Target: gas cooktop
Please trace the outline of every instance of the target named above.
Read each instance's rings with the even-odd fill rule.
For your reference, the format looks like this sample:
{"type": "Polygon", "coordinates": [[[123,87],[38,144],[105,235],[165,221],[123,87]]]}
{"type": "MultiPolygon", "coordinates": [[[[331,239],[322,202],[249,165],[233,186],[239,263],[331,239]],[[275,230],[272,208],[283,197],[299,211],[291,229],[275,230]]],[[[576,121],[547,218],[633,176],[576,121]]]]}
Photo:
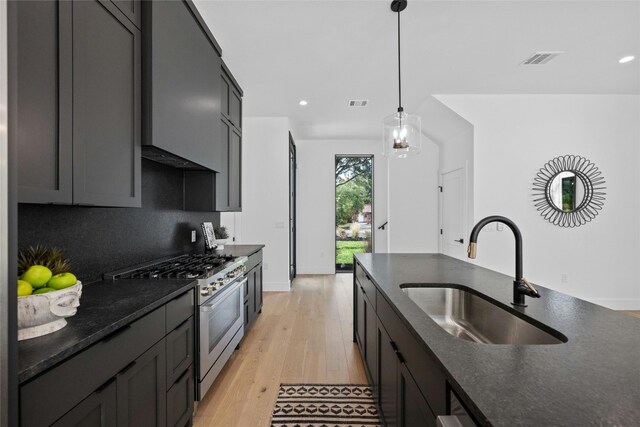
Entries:
{"type": "Polygon", "coordinates": [[[202,254],[188,254],[150,262],[103,275],[107,279],[115,280],[120,279],[152,278],[153,279],[169,279],[173,278],[182,279],[205,278],[215,274],[236,259],[232,256],[213,253],[206,253],[202,254]]]}

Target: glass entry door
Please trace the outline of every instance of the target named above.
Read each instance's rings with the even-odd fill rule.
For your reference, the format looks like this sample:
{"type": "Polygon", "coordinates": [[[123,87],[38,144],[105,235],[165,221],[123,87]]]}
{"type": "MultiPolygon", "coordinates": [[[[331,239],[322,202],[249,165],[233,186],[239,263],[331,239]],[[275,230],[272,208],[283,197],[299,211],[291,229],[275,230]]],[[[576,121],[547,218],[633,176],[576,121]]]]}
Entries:
{"type": "Polygon", "coordinates": [[[373,155],[336,155],[335,160],[335,255],[336,271],[353,271],[353,255],[359,253],[373,253],[374,212],[373,163],[373,155]]]}

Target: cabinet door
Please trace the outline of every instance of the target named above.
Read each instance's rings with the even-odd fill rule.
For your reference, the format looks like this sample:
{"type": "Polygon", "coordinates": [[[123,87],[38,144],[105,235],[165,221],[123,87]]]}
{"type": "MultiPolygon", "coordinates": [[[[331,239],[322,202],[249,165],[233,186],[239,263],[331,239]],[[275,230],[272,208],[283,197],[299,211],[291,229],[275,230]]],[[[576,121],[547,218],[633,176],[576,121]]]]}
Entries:
{"type": "Polygon", "coordinates": [[[229,98],[229,110],[230,120],[236,128],[241,129],[242,107],[242,99],[240,94],[236,90],[231,90],[229,98]]]}
{"type": "Polygon", "coordinates": [[[228,119],[230,118],[229,102],[231,90],[231,84],[226,76],[223,71],[221,74],[221,111],[224,116],[228,119]]]}
{"type": "Polygon", "coordinates": [[[109,206],[140,207],[141,135],[141,80],[141,41],[140,32],[113,3],[107,1],[87,0],[73,2],[73,198],[75,204],[109,206]]]}
{"type": "Polygon", "coordinates": [[[260,263],[256,269],[256,309],[257,313],[261,313],[263,305],[263,274],[262,263],[260,263]]]}
{"type": "Polygon", "coordinates": [[[168,334],[166,338],[167,386],[171,387],[178,377],[182,375],[185,369],[192,364],[194,357],[194,325],[193,316],[186,320],[173,331],[168,334]]]}
{"type": "Polygon", "coordinates": [[[134,427],[146,425],[162,427],[166,425],[166,375],[165,340],[163,339],[125,368],[117,377],[117,387],[118,427],[134,427]]]}
{"type": "Polygon", "coordinates": [[[354,283],[354,310],[355,314],[354,319],[354,337],[359,347],[361,355],[364,361],[365,355],[365,316],[364,293],[357,279],[354,283]]]}
{"type": "Polygon", "coordinates": [[[72,204],[72,79],[71,63],[72,47],[72,3],[68,1],[21,1],[16,3],[17,13],[17,37],[16,56],[17,70],[13,78],[17,86],[16,111],[18,129],[16,133],[18,150],[18,201],[26,203],[49,203],[72,204]]]}
{"type": "Polygon", "coordinates": [[[229,157],[229,147],[231,136],[231,127],[229,123],[226,119],[221,119],[221,138],[220,155],[223,160],[219,173],[217,173],[215,177],[216,181],[216,211],[230,211],[229,188],[229,181],[228,177],[229,165],[228,161],[229,157]]]}
{"type": "Polygon", "coordinates": [[[364,298],[365,312],[365,360],[368,371],[371,377],[374,393],[377,393],[379,384],[377,375],[378,331],[378,321],[375,310],[366,298],[364,298]]]}
{"type": "Polygon", "coordinates": [[[436,427],[436,417],[432,412],[425,398],[420,391],[412,376],[407,369],[405,363],[398,363],[399,371],[399,387],[398,391],[399,397],[399,426],[404,427],[413,427],[415,426],[436,427]]]}
{"type": "Polygon", "coordinates": [[[81,402],[70,411],[53,424],[52,427],[116,427],[116,384],[115,379],[113,379],[81,402]]]}
{"type": "Polygon", "coordinates": [[[378,340],[379,344],[378,361],[378,369],[379,387],[378,400],[385,423],[387,427],[397,426],[398,392],[398,382],[399,378],[398,371],[398,357],[396,353],[397,348],[385,330],[381,323],[378,324],[378,340]]]}
{"type": "Polygon", "coordinates": [[[111,0],[126,17],[139,28],[141,28],[141,0],[111,0]]]}
{"type": "Polygon", "coordinates": [[[167,393],[167,426],[172,427],[184,427],[192,417],[193,412],[194,392],[194,379],[193,364],[176,380],[167,393]]]}
{"type": "Polygon", "coordinates": [[[241,157],[242,147],[240,134],[233,128],[230,135],[228,162],[229,210],[237,212],[241,210],[241,171],[242,167],[241,162],[241,157]]]}

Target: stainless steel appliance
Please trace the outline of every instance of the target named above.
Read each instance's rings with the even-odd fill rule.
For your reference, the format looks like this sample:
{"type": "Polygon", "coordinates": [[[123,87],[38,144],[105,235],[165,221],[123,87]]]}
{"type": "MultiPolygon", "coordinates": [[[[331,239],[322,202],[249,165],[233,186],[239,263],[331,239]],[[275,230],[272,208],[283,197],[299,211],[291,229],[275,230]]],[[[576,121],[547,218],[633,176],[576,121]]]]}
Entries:
{"type": "Polygon", "coordinates": [[[142,278],[163,279],[197,279],[196,305],[196,345],[199,355],[196,361],[197,380],[196,393],[196,400],[201,400],[216,378],[241,340],[244,334],[244,315],[243,310],[245,277],[247,257],[235,257],[213,253],[185,255],[156,261],[106,274],[104,278],[113,280],[142,278]]]}

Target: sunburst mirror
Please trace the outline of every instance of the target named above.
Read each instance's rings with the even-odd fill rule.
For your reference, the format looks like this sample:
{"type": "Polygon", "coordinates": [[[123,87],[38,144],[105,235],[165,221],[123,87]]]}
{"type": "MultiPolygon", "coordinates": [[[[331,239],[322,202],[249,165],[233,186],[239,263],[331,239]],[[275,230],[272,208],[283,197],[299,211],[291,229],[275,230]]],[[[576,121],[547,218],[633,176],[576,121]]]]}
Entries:
{"type": "Polygon", "coordinates": [[[571,228],[583,225],[594,219],[603,207],[605,198],[605,181],[601,171],[589,160],[581,156],[571,155],[564,155],[553,159],[545,164],[539,171],[533,181],[533,194],[535,207],[542,217],[554,225],[571,228]]]}

